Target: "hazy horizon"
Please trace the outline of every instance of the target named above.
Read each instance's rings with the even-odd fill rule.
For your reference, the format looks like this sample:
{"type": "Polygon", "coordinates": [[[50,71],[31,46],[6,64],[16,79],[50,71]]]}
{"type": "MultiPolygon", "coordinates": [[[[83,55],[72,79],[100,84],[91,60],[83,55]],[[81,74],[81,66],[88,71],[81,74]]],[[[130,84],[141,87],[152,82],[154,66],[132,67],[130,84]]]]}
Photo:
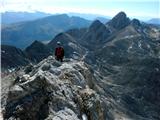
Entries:
{"type": "Polygon", "coordinates": [[[160,12],[159,0],[140,0],[142,1],[134,0],[111,0],[113,1],[107,0],[80,0],[54,0],[26,0],[1,0],[1,12],[5,12],[9,11],[16,12],[33,12],[37,11],[46,13],[57,14],[61,14],[66,13],[66,14],[70,13],[89,14],[104,16],[112,17],[114,16],[121,11],[124,11],[127,15],[128,17],[132,18],[136,18],[142,20],[148,20],[154,18],[159,18],[160,15],[159,10],[160,12]]]}

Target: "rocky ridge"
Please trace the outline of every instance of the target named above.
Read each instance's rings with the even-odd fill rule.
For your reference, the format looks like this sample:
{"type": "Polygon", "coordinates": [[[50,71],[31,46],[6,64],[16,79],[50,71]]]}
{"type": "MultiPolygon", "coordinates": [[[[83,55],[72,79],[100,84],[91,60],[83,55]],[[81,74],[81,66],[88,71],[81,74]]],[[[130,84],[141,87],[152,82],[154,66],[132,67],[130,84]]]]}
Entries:
{"type": "Polygon", "coordinates": [[[10,120],[10,119],[15,120],[19,119],[22,120],[26,120],[30,119],[35,120],[107,120],[105,119],[114,120],[124,119],[133,120],[146,120],[150,119],[154,120],[158,120],[158,113],[154,110],[158,110],[160,108],[153,106],[147,106],[148,102],[140,98],[136,100],[136,96],[142,94],[136,89],[132,89],[128,86],[123,85],[119,83],[115,83],[107,78],[97,71],[93,70],[91,66],[87,64],[82,60],[67,59],[62,63],[57,61],[51,56],[48,57],[36,65],[30,65],[18,71],[17,72],[12,80],[13,81],[6,93],[5,97],[2,102],[3,112],[4,118],[10,120]],[[146,109],[141,108],[142,102],[146,109]],[[134,96],[130,96],[131,93],[134,96]]]}
{"type": "Polygon", "coordinates": [[[6,105],[4,113],[4,119],[17,119],[26,120],[30,119],[35,120],[43,119],[50,120],[50,119],[55,120],[59,120],[63,119],[68,120],[78,120],[83,118],[81,117],[86,117],[89,119],[104,119],[104,110],[101,106],[102,102],[98,94],[93,89],[89,88],[94,86],[91,84],[94,78],[91,77],[91,73],[87,66],[84,62],[80,61],[78,62],[74,60],[68,60],[67,62],[61,63],[55,61],[53,57],[50,56],[49,58],[44,60],[38,64],[34,66],[31,71],[25,70],[29,68],[27,68],[22,72],[23,74],[17,76],[11,87],[9,91],[6,105]]]}

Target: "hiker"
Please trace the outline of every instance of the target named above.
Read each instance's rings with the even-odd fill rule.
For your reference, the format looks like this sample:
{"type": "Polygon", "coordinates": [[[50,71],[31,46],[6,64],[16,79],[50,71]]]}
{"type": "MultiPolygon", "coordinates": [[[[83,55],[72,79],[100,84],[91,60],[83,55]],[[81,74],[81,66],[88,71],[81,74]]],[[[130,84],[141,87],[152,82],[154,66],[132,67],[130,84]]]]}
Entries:
{"type": "Polygon", "coordinates": [[[56,60],[63,62],[64,52],[64,51],[63,47],[62,47],[60,42],[57,42],[57,46],[55,50],[55,56],[56,60]]]}

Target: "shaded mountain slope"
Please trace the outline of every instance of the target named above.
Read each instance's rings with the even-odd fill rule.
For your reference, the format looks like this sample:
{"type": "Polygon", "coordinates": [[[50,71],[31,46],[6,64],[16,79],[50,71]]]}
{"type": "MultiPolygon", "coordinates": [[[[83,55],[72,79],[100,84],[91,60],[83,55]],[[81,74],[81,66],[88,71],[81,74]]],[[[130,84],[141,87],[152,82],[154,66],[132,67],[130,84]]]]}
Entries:
{"type": "Polygon", "coordinates": [[[101,46],[105,41],[106,43],[106,40],[109,36],[111,33],[109,29],[102,23],[100,21],[96,20],[97,21],[94,21],[88,29],[86,33],[84,34],[83,35],[81,39],[80,40],[81,44],[88,48],[89,49],[95,49],[98,47],[96,46],[101,46]]]}
{"type": "Polygon", "coordinates": [[[14,67],[24,66],[28,64],[29,62],[29,61],[25,53],[21,50],[15,47],[6,45],[1,45],[1,63],[2,71],[4,70],[2,69],[16,68],[14,67]]]}
{"type": "Polygon", "coordinates": [[[24,52],[25,52],[28,58],[33,62],[38,63],[39,62],[50,55],[51,53],[50,49],[44,44],[38,41],[34,41],[30,46],[26,48],[24,52]]]}

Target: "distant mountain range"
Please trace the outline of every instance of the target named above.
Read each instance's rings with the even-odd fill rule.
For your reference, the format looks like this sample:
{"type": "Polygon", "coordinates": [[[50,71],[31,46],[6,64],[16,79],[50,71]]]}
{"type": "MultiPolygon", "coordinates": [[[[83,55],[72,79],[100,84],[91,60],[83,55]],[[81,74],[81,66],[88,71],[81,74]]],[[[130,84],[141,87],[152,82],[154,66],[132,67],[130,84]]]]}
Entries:
{"type": "MultiPolygon", "coordinates": [[[[5,12],[1,14],[2,21],[1,19],[1,21],[2,25],[15,23],[20,22],[33,20],[37,19],[42,18],[53,15],[61,15],[59,14],[53,14],[47,13],[36,11],[34,12],[5,12]]],[[[92,21],[96,19],[97,19],[104,23],[105,22],[106,22],[110,19],[112,18],[110,17],[105,16],[101,15],[95,14],[90,14],[74,13],[66,13],[67,15],[71,17],[74,16],[80,17],[88,20],[92,21]]]]}
{"type": "Polygon", "coordinates": [[[50,40],[56,35],[61,32],[63,32],[69,29],[74,28],[80,28],[87,27],[90,25],[91,21],[78,17],[73,16],[71,17],[70,17],[66,14],[62,14],[60,15],[56,15],[50,16],[43,18],[31,21],[23,22],[16,23],[4,26],[2,26],[2,31],[1,38],[2,44],[12,45],[23,49],[29,45],[35,40],[46,41],[46,40],[50,40]]]}
{"type": "Polygon", "coordinates": [[[83,14],[75,13],[61,14],[54,15],[41,12],[36,12],[32,13],[26,12],[4,12],[6,13],[2,13],[2,36],[1,41],[2,39],[2,44],[12,45],[16,47],[21,48],[23,49],[29,45],[35,40],[39,40],[43,42],[51,40],[51,38],[52,38],[59,33],[72,28],[78,28],[87,27],[90,25],[91,21],[96,19],[102,21],[100,22],[105,23],[110,20],[102,16],[101,17],[97,17],[99,16],[95,14],[83,14]],[[90,16],[90,20],[87,20],[88,18],[90,16]],[[76,17],[76,16],[80,16],[81,17],[76,17]]]}
{"type": "Polygon", "coordinates": [[[105,20],[105,22],[106,22],[112,18],[108,16],[100,15],[99,14],[90,14],[88,13],[88,14],[85,14],[85,13],[67,13],[69,16],[78,16],[87,19],[87,20],[91,20],[91,21],[96,20],[96,19],[99,20],[104,23],[104,20],[105,20]],[[101,20],[102,20],[102,21],[101,20]]]}
{"type": "Polygon", "coordinates": [[[52,14],[45,13],[41,12],[36,12],[32,13],[28,12],[3,12],[5,13],[1,13],[1,23],[4,24],[8,24],[20,22],[24,21],[28,21],[37,19],[45,17],[52,15],[52,14]]]}
{"type": "MultiPolygon", "coordinates": [[[[15,23],[25,21],[33,20],[49,16],[54,15],[60,15],[58,14],[45,13],[43,12],[36,11],[34,12],[5,12],[1,14],[2,21],[1,19],[1,21],[2,25],[7,24],[15,23]]],[[[99,20],[103,23],[104,23],[110,20],[111,18],[112,17],[97,14],[93,14],[77,13],[66,13],[67,15],[71,17],[74,16],[80,17],[91,21],[95,20],[99,20]]],[[[146,23],[156,24],[160,24],[160,19],[158,18],[153,18],[151,19],[145,22],[148,22],[146,23]]]]}
{"type": "Polygon", "coordinates": [[[160,18],[154,18],[149,20],[146,22],[150,24],[155,24],[160,25],[160,18]]]}

